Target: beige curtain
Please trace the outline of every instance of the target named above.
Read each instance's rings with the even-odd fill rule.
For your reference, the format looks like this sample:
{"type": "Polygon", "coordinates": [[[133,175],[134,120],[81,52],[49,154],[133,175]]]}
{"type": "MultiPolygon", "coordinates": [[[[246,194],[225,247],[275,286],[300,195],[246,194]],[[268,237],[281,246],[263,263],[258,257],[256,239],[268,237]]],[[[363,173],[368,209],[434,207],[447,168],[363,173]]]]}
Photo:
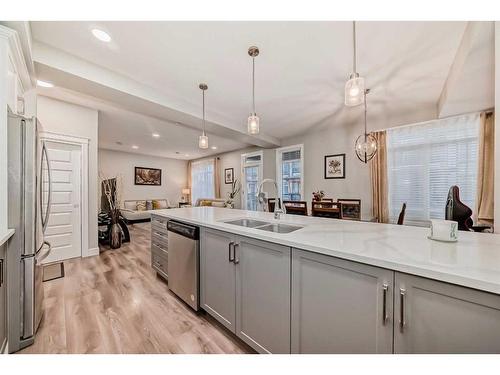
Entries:
{"type": "Polygon", "coordinates": [[[194,191],[192,190],[191,173],[191,168],[193,167],[193,163],[190,159],[188,162],[188,175],[187,177],[188,185],[187,187],[189,188],[190,194],[194,191]]]}
{"type": "Polygon", "coordinates": [[[214,159],[214,188],[215,198],[221,198],[221,183],[220,178],[221,180],[220,167],[220,160],[217,156],[214,159]]]}
{"type": "Polygon", "coordinates": [[[372,213],[375,220],[380,223],[388,223],[389,219],[388,204],[387,160],[386,141],[386,131],[373,132],[372,135],[377,139],[378,150],[374,157],[370,163],[370,170],[372,194],[372,213]]]}
{"type": "Polygon", "coordinates": [[[489,113],[483,112],[480,116],[480,122],[478,152],[478,169],[477,190],[476,205],[477,221],[482,224],[493,224],[494,214],[494,114],[490,112],[489,113]]]}

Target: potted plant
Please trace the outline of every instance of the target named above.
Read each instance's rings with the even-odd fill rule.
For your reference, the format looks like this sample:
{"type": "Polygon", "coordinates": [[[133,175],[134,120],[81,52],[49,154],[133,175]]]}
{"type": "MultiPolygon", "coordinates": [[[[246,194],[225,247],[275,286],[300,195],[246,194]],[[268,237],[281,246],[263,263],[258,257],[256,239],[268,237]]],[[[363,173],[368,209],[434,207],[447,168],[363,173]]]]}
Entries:
{"type": "Polygon", "coordinates": [[[312,193],[313,197],[313,201],[322,201],[325,195],[324,191],[323,190],[319,190],[317,191],[312,193]]]}
{"type": "Polygon", "coordinates": [[[234,200],[239,193],[241,189],[241,185],[238,180],[239,179],[236,179],[232,182],[231,187],[231,192],[228,193],[228,198],[226,199],[225,206],[229,208],[234,208],[234,200]]]}
{"type": "Polygon", "coordinates": [[[109,241],[111,249],[117,249],[121,247],[122,241],[122,230],[119,224],[120,215],[121,195],[121,178],[117,177],[111,178],[103,178],[101,175],[102,186],[103,192],[107,200],[109,207],[109,214],[111,221],[111,226],[109,236],[109,241]]]}

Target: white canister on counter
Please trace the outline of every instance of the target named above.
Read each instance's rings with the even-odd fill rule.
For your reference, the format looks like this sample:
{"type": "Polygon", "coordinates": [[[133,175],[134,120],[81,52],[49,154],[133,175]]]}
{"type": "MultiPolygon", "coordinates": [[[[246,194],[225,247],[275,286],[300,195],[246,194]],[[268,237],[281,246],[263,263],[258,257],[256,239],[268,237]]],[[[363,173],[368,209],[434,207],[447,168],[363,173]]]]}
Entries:
{"type": "Polygon", "coordinates": [[[431,224],[430,228],[431,232],[429,238],[434,240],[450,242],[454,242],[458,240],[458,222],[454,221],[446,220],[431,220],[431,224]]]}

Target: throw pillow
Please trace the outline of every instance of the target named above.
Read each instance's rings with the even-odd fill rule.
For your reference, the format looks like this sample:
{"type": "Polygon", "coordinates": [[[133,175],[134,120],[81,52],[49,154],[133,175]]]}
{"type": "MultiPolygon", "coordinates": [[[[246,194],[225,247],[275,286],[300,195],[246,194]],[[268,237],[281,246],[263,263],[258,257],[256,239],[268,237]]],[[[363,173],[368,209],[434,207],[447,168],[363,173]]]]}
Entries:
{"type": "Polygon", "coordinates": [[[167,200],[161,200],[157,201],[159,202],[159,207],[160,209],[164,209],[168,208],[167,204],[167,200]]]}
{"type": "Polygon", "coordinates": [[[224,208],[225,206],[225,202],[220,202],[214,201],[216,202],[212,202],[212,206],[215,207],[219,207],[224,208]]]}
{"type": "Polygon", "coordinates": [[[157,200],[153,200],[152,202],[152,206],[154,210],[162,208],[160,206],[160,202],[157,200]]]}
{"type": "Polygon", "coordinates": [[[152,201],[146,201],[146,210],[152,210],[153,208],[153,206],[152,201]]]}
{"type": "Polygon", "coordinates": [[[146,201],[137,201],[136,208],[137,211],[145,211],[146,209],[146,201]]]}
{"type": "Polygon", "coordinates": [[[212,206],[212,201],[208,200],[203,200],[200,202],[200,206],[212,206]]]}

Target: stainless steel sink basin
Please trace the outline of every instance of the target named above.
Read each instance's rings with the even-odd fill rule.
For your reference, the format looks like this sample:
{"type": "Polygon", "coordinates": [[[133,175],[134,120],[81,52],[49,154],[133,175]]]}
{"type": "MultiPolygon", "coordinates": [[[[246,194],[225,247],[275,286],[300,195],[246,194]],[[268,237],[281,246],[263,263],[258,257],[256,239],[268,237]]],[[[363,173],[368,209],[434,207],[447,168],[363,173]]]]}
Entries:
{"type": "Polygon", "coordinates": [[[270,223],[257,220],[247,219],[236,219],[238,220],[227,221],[224,223],[231,224],[245,227],[252,228],[263,226],[270,223]]]}
{"type": "Polygon", "coordinates": [[[304,227],[298,226],[285,224],[273,223],[275,224],[270,224],[256,228],[256,229],[268,231],[278,233],[289,233],[300,229],[304,227]]]}

